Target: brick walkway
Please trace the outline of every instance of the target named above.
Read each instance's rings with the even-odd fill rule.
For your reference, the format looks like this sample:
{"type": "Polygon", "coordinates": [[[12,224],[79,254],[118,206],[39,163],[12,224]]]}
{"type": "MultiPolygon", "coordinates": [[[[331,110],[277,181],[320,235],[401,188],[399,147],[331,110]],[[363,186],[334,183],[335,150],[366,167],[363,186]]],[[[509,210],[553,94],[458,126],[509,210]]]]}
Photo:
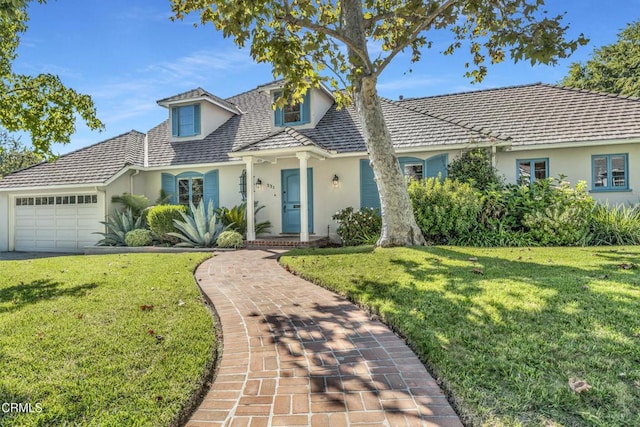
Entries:
{"type": "Polygon", "coordinates": [[[288,273],[277,264],[278,250],[244,250],[220,253],[200,266],[195,274],[199,284],[212,301],[221,320],[224,338],[222,359],[215,382],[200,406],[188,422],[187,426],[373,426],[463,426],[434,380],[411,350],[385,326],[378,321],[371,321],[365,313],[343,298],[288,273]]]}

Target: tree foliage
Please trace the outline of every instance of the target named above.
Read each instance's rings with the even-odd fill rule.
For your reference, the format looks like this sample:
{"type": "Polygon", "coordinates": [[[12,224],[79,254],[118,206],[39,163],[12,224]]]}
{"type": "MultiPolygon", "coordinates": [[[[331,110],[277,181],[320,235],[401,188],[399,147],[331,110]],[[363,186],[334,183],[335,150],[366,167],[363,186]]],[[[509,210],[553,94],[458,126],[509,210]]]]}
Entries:
{"type": "Polygon", "coordinates": [[[75,132],[76,114],[80,117],[90,129],[98,130],[104,127],[96,115],[96,111],[90,96],[81,94],[70,88],[66,87],[58,76],[47,73],[31,76],[15,73],[12,64],[18,55],[16,51],[20,41],[20,35],[26,31],[27,25],[26,1],[18,0],[0,0],[0,125],[11,132],[24,131],[28,133],[36,152],[49,155],[52,143],[69,143],[71,134],[75,132]]]}
{"type": "Polygon", "coordinates": [[[239,47],[250,46],[251,57],[259,63],[272,63],[274,77],[283,77],[285,82],[281,97],[275,102],[278,107],[290,102],[301,102],[306,91],[324,81],[334,89],[339,106],[353,100],[358,113],[381,200],[382,231],[378,246],[425,244],[412,212],[411,205],[377,93],[377,78],[401,52],[410,51],[412,63],[418,61],[440,33],[448,32],[451,41],[444,53],[451,54],[462,48],[468,49],[470,56],[465,74],[474,81],[480,82],[487,73],[487,63],[498,63],[509,57],[516,61],[529,60],[531,64],[556,62],[558,58],[566,57],[587,40],[581,35],[575,40],[565,39],[567,27],[562,25],[562,16],[548,17],[543,9],[544,0],[499,0],[491,1],[469,0],[344,0],[337,2],[326,0],[170,0],[176,18],[180,19],[190,12],[199,12],[201,23],[212,23],[226,37],[232,38],[239,47]],[[379,53],[373,53],[371,46],[380,47],[379,53]]]}
{"type": "Polygon", "coordinates": [[[448,178],[469,183],[474,187],[482,191],[492,187],[498,187],[502,185],[502,179],[497,170],[492,164],[489,149],[481,147],[478,147],[464,151],[448,165],[448,178]]]}
{"type": "Polygon", "coordinates": [[[14,138],[5,132],[0,132],[0,178],[12,172],[38,163],[44,160],[42,156],[26,147],[16,138],[14,138]]]}
{"type": "Polygon", "coordinates": [[[562,81],[563,85],[584,89],[594,90],[629,96],[640,97],[640,21],[636,21],[627,25],[625,29],[618,34],[618,39],[615,43],[595,49],[591,58],[584,63],[576,62],[571,65],[569,73],[562,81]]]}

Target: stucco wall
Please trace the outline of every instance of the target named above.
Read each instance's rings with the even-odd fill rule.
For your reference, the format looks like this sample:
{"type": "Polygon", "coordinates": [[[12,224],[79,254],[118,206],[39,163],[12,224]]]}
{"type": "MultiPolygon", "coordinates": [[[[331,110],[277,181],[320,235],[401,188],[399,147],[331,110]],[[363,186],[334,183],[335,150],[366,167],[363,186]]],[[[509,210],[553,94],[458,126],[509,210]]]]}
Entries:
{"type": "Polygon", "coordinates": [[[9,244],[9,213],[8,196],[5,194],[0,194],[0,251],[7,251],[9,244]]]}
{"type": "MultiPolygon", "coordinates": [[[[224,109],[205,101],[199,101],[201,108],[200,114],[201,118],[201,131],[198,135],[183,137],[175,137],[170,134],[169,136],[171,141],[190,140],[199,140],[203,139],[231,118],[234,114],[224,109]]],[[[169,123],[172,123],[172,109],[171,106],[168,110],[169,123]]],[[[178,107],[184,105],[189,105],[195,103],[192,101],[173,105],[178,107]]]]}
{"type": "Polygon", "coordinates": [[[621,144],[617,145],[598,146],[560,149],[536,150],[498,152],[496,168],[504,175],[509,183],[514,183],[516,179],[516,161],[522,159],[528,159],[549,158],[549,177],[558,178],[560,174],[566,175],[568,181],[574,184],[581,180],[586,182],[589,190],[593,190],[592,173],[592,155],[619,154],[628,154],[628,169],[629,191],[591,191],[590,195],[596,200],[602,202],[608,201],[612,205],[623,203],[629,203],[634,204],[640,202],[640,144],[621,144]]]}

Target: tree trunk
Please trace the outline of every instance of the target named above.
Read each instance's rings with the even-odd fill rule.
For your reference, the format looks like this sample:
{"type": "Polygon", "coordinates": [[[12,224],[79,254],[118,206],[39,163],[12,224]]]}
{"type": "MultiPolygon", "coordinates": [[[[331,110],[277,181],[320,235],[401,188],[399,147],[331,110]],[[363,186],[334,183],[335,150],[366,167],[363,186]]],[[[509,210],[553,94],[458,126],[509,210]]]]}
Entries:
{"type": "Polygon", "coordinates": [[[392,142],[382,111],[376,88],[376,79],[372,77],[364,77],[355,87],[354,99],[363,130],[371,164],[377,185],[381,203],[382,231],[377,245],[382,247],[399,246],[426,245],[425,241],[421,231],[416,223],[406,185],[392,142]]]}
{"type": "MultiPolygon", "coordinates": [[[[425,245],[426,243],[421,231],[416,223],[407,189],[383,114],[376,87],[377,79],[372,69],[373,65],[364,63],[361,55],[349,48],[349,61],[353,67],[362,71],[353,73],[354,101],[363,130],[370,161],[378,189],[381,205],[382,227],[381,236],[377,243],[380,247],[425,245]]],[[[342,20],[345,35],[364,56],[369,57],[367,46],[361,0],[342,0],[342,20]]]]}

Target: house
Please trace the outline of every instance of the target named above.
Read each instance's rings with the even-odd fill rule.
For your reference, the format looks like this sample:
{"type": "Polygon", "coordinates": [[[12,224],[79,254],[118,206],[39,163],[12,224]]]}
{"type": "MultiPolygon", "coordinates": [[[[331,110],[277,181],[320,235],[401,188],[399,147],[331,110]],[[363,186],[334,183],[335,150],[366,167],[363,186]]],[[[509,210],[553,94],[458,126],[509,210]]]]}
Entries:
{"type": "MultiPolygon", "coordinates": [[[[167,112],[167,120],[144,134],[134,130],[65,155],[53,163],[43,163],[14,173],[0,180],[0,250],[78,251],[100,239],[94,232],[104,231],[100,222],[115,208],[110,197],[127,192],[144,195],[155,201],[163,188],[177,204],[213,200],[216,206],[233,206],[245,200],[250,208],[255,200],[265,206],[257,220],[271,220],[273,234],[293,234],[304,242],[314,235],[335,237],[336,224],[330,217],[343,207],[377,206],[379,201],[358,118],[353,108],[337,109],[331,92],[323,87],[310,89],[302,103],[275,110],[271,107],[283,84],[277,81],[223,100],[200,88],[157,101],[167,112]]],[[[446,175],[448,162],[470,146],[490,147],[493,163],[509,182],[529,181],[564,174],[571,181],[585,180],[594,198],[614,204],[639,202],[640,186],[640,100],[540,83],[528,85],[421,98],[381,101],[403,173],[415,177],[446,175]]],[[[253,240],[253,217],[250,213],[248,239],[253,240]]]]}

